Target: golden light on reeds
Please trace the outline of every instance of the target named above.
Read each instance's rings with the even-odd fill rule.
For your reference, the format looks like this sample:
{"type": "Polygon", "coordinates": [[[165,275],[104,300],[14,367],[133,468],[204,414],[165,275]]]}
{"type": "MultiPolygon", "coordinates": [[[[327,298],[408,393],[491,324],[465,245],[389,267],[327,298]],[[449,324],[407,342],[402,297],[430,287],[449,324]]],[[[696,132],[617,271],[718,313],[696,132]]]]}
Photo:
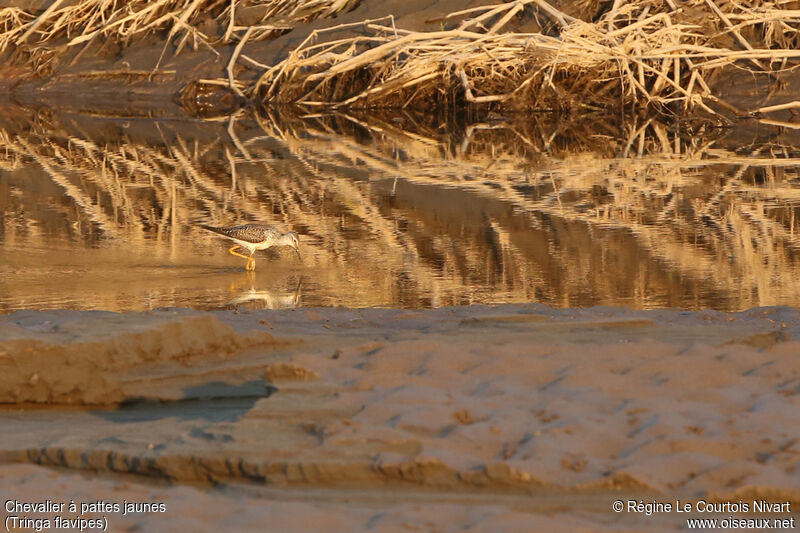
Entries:
{"type": "MultiPolygon", "coordinates": [[[[742,110],[726,100],[714,89],[714,80],[727,69],[750,69],[753,73],[774,74],[790,69],[800,57],[800,13],[791,2],[729,2],[717,0],[638,0],[634,2],[560,2],[556,6],[543,0],[522,0],[470,8],[439,17],[436,31],[416,31],[396,26],[393,15],[304,31],[307,37],[281,57],[261,57],[254,43],[280,35],[316,18],[332,17],[357,5],[355,0],[302,1],[298,0],[170,0],[122,2],[107,0],[81,0],[77,2],[53,1],[40,13],[13,7],[0,9],[0,53],[6,52],[10,65],[23,65],[36,75],[49,75],[65,57],[73,65],[94,42],[114,42],[120,49],[133,46],[149,36],[162,45],[149,69],[126,68],[147,79],[158,74],[166,57],[177,55],[187,47],[208,52],[226,74],[215,79],[199,76],[193,82],[227,87],[238,96],[270,105],[299,104],[307,109],[404,108],[480,108],[563,110],[578,112],[613,108],[625,117],[646,110],[660,114],[706,115],[720,122],[750,112],[768,113],[797,107],[795,100],[742,110]],[[582,12],[584,19],[569,15],[566,11],[582,12]]],[[[114,74],[119,68],[82,72],[97,78],[114,74]]]]}
{"type": "Polygon", "coordinates": [[[296,24],[331,15],[346,9],[353,0],[324,0],[311,3],[298,0],[274,0],[263,2],[254,2],[239,0],[158,0],[152,1],[80,0],[76,2],[53,0],[44,10],[38,13],[15,7],[0,8],[0,52],[13,49],[18,62],[29,61],[38,74],[45,75],[52,71],[51,62],[72,51],[84,49],[97,40],[112,40],[124,48],[149,35],[166,30],[166,41],[155,68],[156,70],[170,47],[177,56],[187,45],[196,50],[201,47],[218,56],[216,45],[238,41],[244,32],[248,32],[248,40],[256,41],[270,38],[290,30],[296,24]],[[247,11],[246,23],[237,22],[237,11],[247,11]],[[217,34],[217,27],[225,28],[221,33],[217,34]]]}
{"type": "Polygon", "coordinates": [[[734,63],[769,72],[775,63],[800,58],[797,47],[798,15],[778,1],[753,5],[726,2],[721,8],[711,0],[686,2],[660,1],[616,2],[596,20],[585,21],[569,16],[542,0],[523,0],[463,10],[443,17],[449,28],[431,32],[415,32],[396,27],[391,17],[331,27],[313,32],[281,62],[266,69],[249,91],[251,96],[271,102],[295,103],[314,108],[429,107],[446,104],[461,106],[494,104],[503,108],[527,108],[564,110],[653,108],[667,114],[673,108],[685,113],[703,112],[716,117],[718,109],[742,113],[717,97],[709,87],[709,78],[734,63]],[[516,33],[507,27],[528,8],[556,22],[557,36],[543,33],[516,33]]]}

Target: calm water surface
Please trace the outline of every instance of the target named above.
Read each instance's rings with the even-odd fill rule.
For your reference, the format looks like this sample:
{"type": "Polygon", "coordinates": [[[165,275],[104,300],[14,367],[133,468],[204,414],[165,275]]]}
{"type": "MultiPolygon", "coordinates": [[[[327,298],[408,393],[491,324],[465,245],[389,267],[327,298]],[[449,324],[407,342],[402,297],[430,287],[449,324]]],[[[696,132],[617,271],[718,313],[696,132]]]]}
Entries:
{"type": "Polygon", "coordinates": [[[15,110],[0,120],[0,311],[53,308],[135,310],[172,306],[202,308],[280,308],[300,306],[368,306],[421,307],[504,302],[538,302],[558,307],[621,305],[635,308],[738,309],[769,305],[800,305],[800,156],[776,135],[746,146],[721,134],[714,138],[678,138],[665,127],[650,124],[619,131],[572,131],[562,125],[519,127],[497,122],[450,129],[420,126],[410,116],[378,123],[345,116],[301,119],[281,124],[273,117],[183,121],[102,118],[15,110]],[[301,262],[290,249],[257,252],[257,271],[244,272],[244,260],[226,254],[230,243],[198,228],[197,224],[228,225],[250,221],[269,223],[301,233],[301,262]]]}

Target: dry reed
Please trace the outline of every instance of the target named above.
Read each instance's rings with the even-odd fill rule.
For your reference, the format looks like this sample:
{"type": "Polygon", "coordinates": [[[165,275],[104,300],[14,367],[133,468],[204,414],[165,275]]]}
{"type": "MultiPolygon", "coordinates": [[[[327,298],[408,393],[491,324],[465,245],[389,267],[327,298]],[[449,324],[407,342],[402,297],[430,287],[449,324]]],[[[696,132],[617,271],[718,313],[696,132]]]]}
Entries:
{"type": "MultiPolygon", "coordinates": [[[[297,104],[314,109],[369,108],[468,108],[476,106],[549,110],[614,109],[622,113],[649,107],[663,113],[743,113],[712,93],[712,80],[724,69],[734,67],[766,72],[792,68],[800,57],[800,12],[789,0],[732,2],[725,0],[641,0],[611,3],[584,2],[583,12],[605,10],[592,20],[581,20],[563,12],[544,0],[520,0],[462,10],[443,17],[440,31],[415,32],[396,27],[391,16],[316,30],[278,64],[266,65],[248,52],[247,44],[276,36],[317,17],[328,17],[352,7],[358,0],[166,0],[121,2],[117,0],[53,1],[44,11],[36,13],[15,8],[0,9],[0,52],[11,50],[14,61],[28,63],[37,74],[48,74],[71,49],[74,61],[91,44],[112,40],[125,47],[150,34],[160,32],[166,39],[156,70],[171,45],[176,55],[186,47],[205,48],[218,55],[219,44],[237,43],[226,67],[226,84],[235,94],[274,104],[297,104]],[[514,29],[532,19],[549,21],[550,32],[519,32],[514,29]],[[261,72],[255,79],[236,79],[241,66],[261,72]]],[[[770,106],[764,113],[787,108],[770,106]]]]}
{"type": "Polygon", "coordinates": [[[270,0],[263,2],[252,0],[81,0],[74,2],[54,0],[43,12],[37,13],[16,8],[0,8],[0,53],[11,49],[17,62],[30,62],[38,74],[45,73],[43,66],[30,59],[45,52],[58,56],[85,47],[96,41],[113,41],[124,48],[151,33],[167,32],[165,46],[159,59],[160,64],[169,45],[174,44],[176,56],[187,46],[195,48],[204,47],[216,54],[214,45],[239,40],[244,32],[249,31],[248,40],[255,41],[270,38],[289,30],[297,24],[336,13],[353,5],[356,0],[317,0],[310,2],[294,0],[270,0]],[[236,13],[247,9],[248,15],[246,24],[237,23],[236,13]]]}
{"type": "Polygon", "coordinates": [[[722,69],[733,65],[762,70],[787,67],[787,62],[800,59],[797,43],[800,11],[784,9],[785,1],[744,4],[694,0],[677,4],[672,0],[644,0],[617,3],[591,23],[568,16],[542,0],[517,0],[503,4],[470,9],[446,16],[453,27],[432,32],[412,32],[396,28],[389,18],[316,30],[281,62],[267,69],[249,89],[250,96],[271,103],[295,103],[310,108],[346,108],[468,106],[488,103],[507,108],[566,109],[629,109],[651,107],[664,111],[701,111],[713,116],[721,108],[733,109],[712,93],[708,80],[722,69]],[[554,22],[559,29],[558,36],[508,31],[509,26],[532,10],[554,22]]]}

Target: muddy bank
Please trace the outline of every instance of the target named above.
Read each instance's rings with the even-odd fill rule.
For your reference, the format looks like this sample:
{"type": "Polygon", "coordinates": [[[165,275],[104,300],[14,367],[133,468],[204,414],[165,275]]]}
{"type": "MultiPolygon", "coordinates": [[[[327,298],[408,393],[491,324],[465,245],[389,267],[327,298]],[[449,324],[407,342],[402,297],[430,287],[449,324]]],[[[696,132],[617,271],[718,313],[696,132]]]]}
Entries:
{"type": "MultiPolygon", "coordinates": [[[[208,353],[187,364],[182,355],[197,350],[197,341],[182,336],[173,340],[174,347],[152,361],[153,344],[142,343],[135,366],[116,365],[110,374],[131,397],[126,405],[113,408],[59,406],[61,398],[118,401],[119,394],[87,372],[85,381],[72,383],[71,395],[41,394],[46,374],[76,376],[74,334],[47,332],[52,324],[65,324],[91,338],[99,321],[115,318],[84,313],[14,313],[3,317],[3,363],[10,369],[26,365],[32,353],[16,349],[17,343],[50,341],[50,349],[39,356],[40,389],[31,386],[29,372],[4,373],[7,406],[0,413],[5,432],[0,437],[0,461],[32,463],[91,472],[127,473],[178,482],[255,483],[278,487],[330,487],[384,490],[439,490],[511,494],[610,491],[722,498],[769,497],[797,502],[796,437],[798,392],[800,317],[795,309],[765,308],[738,314],[622,311],[617,309],[554,310],[539,306],[498,306],[419,311],[310,309],[303,311],[198,314],[182,317],[181,326],[191,332],[201,319],[227,333],[256,330],[294,343],[258,349],[249,341],[222,346],[206,340],[208,353]],[[49,401],[39,408],[23,402],[49,401]]],[[[125,323],[158,329],[158,320],[147,314],[126,316],[125,323]]],[[[86,368],[100,366],[89,348],[81,354],[86,368]]]]}
{"type": "MultiPolygon", "coordinates": [[[[227,359],[233,354],[252,347],[267,349],[285,346],[290,342],[275,338],[264,330],[237,334],[233,328],[212,316],[183,311],[165,311],[142,315],[95,312],[76,317],[67,312],[30,312],[22,311],[5,316],[0,328],[0,403],[112,404],[140,396],[135,387],[128,383],[142,366],[153,367],[171,363],[174,373],[192,374],[191,368],[206,359],[227,359]],[[178,371],[174,366],[187,368],[187,372],[178,371]]],[[[157,386],[162,395],[169,395],[163,382],[157,386]]],[[[151,375],[153,383],[158,381],[157,377],[151,375]]]]}

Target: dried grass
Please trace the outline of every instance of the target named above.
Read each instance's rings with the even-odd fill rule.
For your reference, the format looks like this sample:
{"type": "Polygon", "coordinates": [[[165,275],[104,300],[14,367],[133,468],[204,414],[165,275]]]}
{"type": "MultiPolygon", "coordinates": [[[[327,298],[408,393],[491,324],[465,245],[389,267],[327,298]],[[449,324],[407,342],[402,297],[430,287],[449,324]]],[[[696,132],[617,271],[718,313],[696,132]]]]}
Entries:
{"type": "MultiPolygon", "coordinates": [[[[352,6],[358,0],[315,0],[311,2],[292,0],[270,0],[265,2],[254,0],[81,0],[74,2],[55,0],[42,13],[36,13],[16,8],[0,8],[0,51],[15,50],[14,60],[21,62],[33,62],[32,58],[46,50],[55,55],[62,55],[71,50],[87,46],[97,39],[110,40],[125,48],[148,34],[167,31],[166,44],[159,61],[163,59],[168,46],[174,44],[176,56],[188,45],[194,48],[205,47],[215,53],[214,44],[239,40],[243,32],[250,31],[249,40],[254,41],[270,38],[291,29],[294,25],[320,17],[328,16],[352,6]],[[200,26],[214,18],[225,31],[218,36],[202,31],[200,26]],[[249,7],[251,16],[247,26],[237,25],[236,12],[249,7]],[[256,16],[251,15],[256,7],[256,16]]],[[[40,74],[46,74],[41,64],[33,63],[35,71],[40,74]]]]}
{"type": "Polygon", "coordinates": [[[721,111],[740,112],[711,92],[710,82],[721,70],[732,67],[768,72],[794,67],[800,56],[800,9],[788,0],[766,2],[715,0],[641,0],[607,3],[584,1],[583,12],[605,10],[595,21],[580,20],[560,11],[544,0],[521,0],[458,11],[443,17],[441,31],[414,32],[395,27],[392,16],[314,31],[280,63],[266,66],[247,53],[246,44],[280,35],[301,23],[351,8],[359,0],[130,0],[80,0],[73,2],[55,0],[40,14],[14,8],[0,9],[0,52],[13,50],[12,60],[29,64],[40,76],[51,72],[65,54],[73,49],[76,58],[93,42],[112,40],[125,48],[150,33],[164,32],[166,39],[156,70],[171,46],[176,55],[186,47],[205,48],[218,55],[219,44],[238,43],[226,67],[227,84],[235,94],[272,104],[298,104],[311,109],[372,108],[466,108],[480,106],[543,110],[612,109],[622,113],[649,107],[663,113],[698,113],[715,115],[721,111]],[[548,21],[553,33],[520,33],[510,29],[532,17],[548,21]],[[237,71],[241,66],[261,72],[255,80],[237,80],[237,71]]]}
{"type": "Polygon", "coordinates": [[[720,106],[729,108],[710,91],[708,79],[724,67],[735,66],[766,70],[787,67],[787,62],[800,59],[797,47],[800,11],[784,9],[785,2],[765,2],[754,5],[697,0],[682,1],[679,8],[673,0],[643,0],[616,3],[597,20],[590,23],[567,16],[543,0],[521,0],[453,13],[445,19],[458,22],[452,28],[433,32],[411,32],[396,28],[390,19],[338,26],[314,32],[282,62],[265,70],[248,92],[253,97],[270,103],[297,104],[310,108],[428,108],[452,105],[500,104],[507,108],[528,108],[558,110],[587,108],[608,109],[656,108],[661,111],[700,111],[713,115],[720,106]],[[536,33],[517,33],[506,31],[512,21],[524,16],[527,9],[552,20],[561,28],[557,37],[536,33]]]}

